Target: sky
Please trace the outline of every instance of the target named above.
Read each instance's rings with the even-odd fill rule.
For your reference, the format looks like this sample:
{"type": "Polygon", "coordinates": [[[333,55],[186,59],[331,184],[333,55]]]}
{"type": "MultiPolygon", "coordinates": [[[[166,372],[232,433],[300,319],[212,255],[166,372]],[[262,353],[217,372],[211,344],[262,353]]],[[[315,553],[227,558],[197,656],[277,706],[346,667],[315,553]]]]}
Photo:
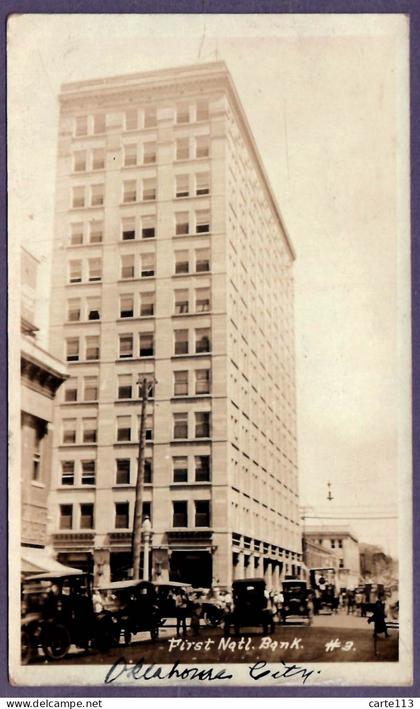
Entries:
{"type": "Polygon", "coordinates": [[[10,231],[13,242],[25,244],[41,258],[39,322],[47,333],[48,296],[53,223],[59,90],[61,83],[224,59],[230,70],[295,250],[295,303],[298,442],[301,500],[307,524],[343,524],[345,516],[360,540],[382,545],[387,551],[397,555],[397,525],[395,516],[409,500],[409,399],[408,394],[409,296],[408,209],[406,24],[403,16],[345,15],[194,15],[21,15],[9,21],[9,157],[10,231]],[[331,481],[333,501],[327,502],[327,481],[331,481]],[[356,519],[367,515],[385,519],[356,519]]]}

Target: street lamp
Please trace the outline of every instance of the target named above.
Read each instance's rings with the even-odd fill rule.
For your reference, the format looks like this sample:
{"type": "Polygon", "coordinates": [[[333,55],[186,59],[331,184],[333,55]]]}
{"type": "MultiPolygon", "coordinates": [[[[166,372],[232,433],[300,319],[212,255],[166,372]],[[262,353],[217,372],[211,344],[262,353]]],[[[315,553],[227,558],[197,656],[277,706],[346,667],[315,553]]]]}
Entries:
{"type": "Polygon", "coordinates": [[[143,580],[148,581],[149,579],[149,562],[150,546],[152,525],[150,520],[148,516],[146,516],[143,521],[142,525],[143,541],[143,580]]]}

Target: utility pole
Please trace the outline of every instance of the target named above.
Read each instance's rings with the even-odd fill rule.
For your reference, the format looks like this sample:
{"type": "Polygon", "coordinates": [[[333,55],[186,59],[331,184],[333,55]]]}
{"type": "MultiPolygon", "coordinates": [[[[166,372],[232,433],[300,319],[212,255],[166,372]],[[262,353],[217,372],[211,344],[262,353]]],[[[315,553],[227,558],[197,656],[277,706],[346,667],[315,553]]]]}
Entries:
{"type": "Polygon", "coordinates": [[[144,477],[145,439],[146,406],[149,394],[149,388],[150,384],[146,377],[141,377],[138,382],[140,387],[141,407],[138,456],[137,475],[134,514],[132,547],[132,557],[133,579],[137,581],[140,577],[140,561],[142,533],[142,517],[144,477]]]}

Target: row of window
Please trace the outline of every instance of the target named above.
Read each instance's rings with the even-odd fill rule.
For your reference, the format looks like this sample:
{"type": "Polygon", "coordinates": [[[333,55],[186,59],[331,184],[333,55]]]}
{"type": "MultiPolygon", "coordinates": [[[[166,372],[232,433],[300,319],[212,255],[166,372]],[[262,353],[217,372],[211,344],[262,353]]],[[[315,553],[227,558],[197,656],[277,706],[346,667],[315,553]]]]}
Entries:
{"type": "MultiPolygon", "coordinates": [[[[157,198],[157,178],[149,178],[124,180],[122,187],[122,204],[131,203],[139,201],[155,201],[157,198]]],[[[196,196],[204,196],[210,194],[210,176],[208,172],[203,173],[198,173],[193,176],[188,174],[176,175],[175,182],[175,198],[182,198],[196,196]]],[[[96,207],[103,206],[104,202],[105,185],[103,183],[90,185],[74,186],[72,189],[72,208],[77,209],[87,207],[96,207]]]]}
{"type": "MultiPolygon", "coordinates": [[[[74,504],[61,504],[59,507],[59,530],[71,530],[75,528],[84,529],[95,529],[95,518],[94,503],[82,503],[78,506],[74,504]]],[[[210,527],[210,500],[194,500],[194,527],[210,527]]],[[[116,502],[114,505],[114,529],[124,529],[128,530],[130,526],[130,502],[116,502]]],[[[172,527],[188,527],[188,501],[174,501],[172,504],[172,527]]],[[[148,516],[150,519],[151,509],[151,503],[143,502],[143,517],[148,516]]]]}
{"type": "MultiPolygon", "coordinates": [[[[174,119],[176,123],[180,125],[209,120],[209,108],[207,100],[200,100],[191,104],[186,102],[178,104],[174,107],[174,119]]],[[[126,131],[154,128],[157,126],[157,108],[154,106],[136,109],[135,107],[124,112],[124,127],[126,131]]],[[[99,112],[91,115],[79,115],[74,118],[74,128],[73,132],[75,137],[80,137],[90,135],[96,135],[105,133],[107,128],[107,115],[103,112],[99,112]]]]}
{"type": "MultiPolygon", "coordinates": [[[[155,353],[155,332],[140,332],[137,336],[131,333],[119,334],[119,359],[125,359],[136,357],[153,357],[155,353]],[[138,339],[138,346],[135,347],[135,339],[138,339]]],[[[100,335],[94,335],[81,337],[70,337],[66,339],[66,361],[70,362],[100,360],[100,335]]],[[[195,345],[194,350],[190,345],[190,331],[185,329],[174,331],[174,355],[183,355],[191,353],[209,353],[211,349],[209,328],[199,328],[194,331],[195,345]]]]}
{"type": "MultiPolygon", "coordinates": [[[[205,482],[210,482],[211,476],[210,455],[198,455],[196,456],[173,456],[172,461],[172,483],[205,482]],[[188,463],[191,458],[191,467],[188,463]]],[[[61,465],[61,485],[66,487],[78,485],[96,485],[96,460],[82,460],[78,462],[74,460],[62,460],[61,465]]],[[[137,474],[137,459],[119,458],[115,460],[115,485],[129,485],[134,484],[137,474]]],[[[151,484],[153,479],[153,465],[152,458],[146,457],[144,461],[144,484],[151,484]]]]}
{"type": "MultiPolygon", "coordinates": [[[[196,210],[192,216],[189,212],[179,212],[175,213],[175,236],[181,236],[208,233],[210,232],[210,212],[207,208],[202,210],[196,210]]],[[[155,238],[156,234],[156,215],[150,214],[137,218],[134,216],[123,218],[121,224],[121,233],[120,237],[122,241],[136,240],[140,236],[141,239],[148,239],[155,238]]],[[[85,243],[96,244],[102,243],[103,237],[103,222],[96,220],[92,220],[89,224],[88,234],[86,234],[85,224],[80,222],[70,224],[69,246],[77,246],[85,243]]]]}
{"type": "MultiPolygon", "coordinates": [[[[153,316],[155,311],[155,291],[145,291],[138,294],[127,293],[120,295],[119,318],[146,317],[153,316]]],[[[174,314],[202,313],[210,311],[210,288],[199,288],[194,290],[194,300],[187,289],[179,289],[174,292],[174,314]]],[[[85,298],[72,298],[67,301],[67,322],[101,320],[101,297],[94,296],[85,298]]]]}

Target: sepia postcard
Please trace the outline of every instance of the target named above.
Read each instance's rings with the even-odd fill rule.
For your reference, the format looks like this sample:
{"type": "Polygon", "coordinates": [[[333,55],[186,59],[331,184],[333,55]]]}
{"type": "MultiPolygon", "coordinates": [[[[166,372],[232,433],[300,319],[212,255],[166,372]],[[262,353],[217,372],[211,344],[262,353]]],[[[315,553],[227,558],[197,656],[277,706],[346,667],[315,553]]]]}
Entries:
{"type": "Polygon", "coordinates": [[[409,22],[403,14],[228,14],[224,15],[108,14],[30,14],[8,17],[9,323],[9,493],[9,678],[13,686],[132,688],[236,688],[408,687],[412,683],[411,368],[409,148],[409,22]]]}

